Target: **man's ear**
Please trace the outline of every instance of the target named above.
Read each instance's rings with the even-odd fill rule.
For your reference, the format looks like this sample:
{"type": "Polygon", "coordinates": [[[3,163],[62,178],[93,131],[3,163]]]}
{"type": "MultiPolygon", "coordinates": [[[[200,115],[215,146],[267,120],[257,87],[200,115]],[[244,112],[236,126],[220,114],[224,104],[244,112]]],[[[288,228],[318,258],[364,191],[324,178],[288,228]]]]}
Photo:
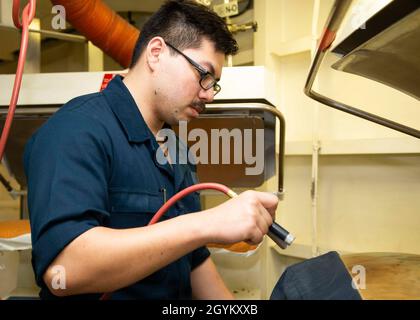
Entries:
{"type": "Polygon", "coordinates": [[[158,36],[153,38],[149,41],[149,42],[146,49],[146,60],[149,68],[153,71],[156,67],[159,62],[160,56],[161,56],[164,49],[166,47],[163,38],[158,36]]]}

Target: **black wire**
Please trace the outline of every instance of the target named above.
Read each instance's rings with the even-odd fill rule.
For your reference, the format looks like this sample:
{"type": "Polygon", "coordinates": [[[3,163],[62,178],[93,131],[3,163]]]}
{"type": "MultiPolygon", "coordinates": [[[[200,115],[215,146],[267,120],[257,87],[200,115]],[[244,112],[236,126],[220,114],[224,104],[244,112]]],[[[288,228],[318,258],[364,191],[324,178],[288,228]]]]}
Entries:
{"type": "Polygon", "coordinates": [[[0,175],[0,182],[4,185],[8,192],[11,192],[13,189],[8,180],[1,174],[0,175]]]}
{"type": "Polygon", "coordinates": [[[128,11],[127,13],[127,17],[128,21],[130,24],[135,26],[136,25],[136,21],[132,18],[132,11],[128,11]]]}

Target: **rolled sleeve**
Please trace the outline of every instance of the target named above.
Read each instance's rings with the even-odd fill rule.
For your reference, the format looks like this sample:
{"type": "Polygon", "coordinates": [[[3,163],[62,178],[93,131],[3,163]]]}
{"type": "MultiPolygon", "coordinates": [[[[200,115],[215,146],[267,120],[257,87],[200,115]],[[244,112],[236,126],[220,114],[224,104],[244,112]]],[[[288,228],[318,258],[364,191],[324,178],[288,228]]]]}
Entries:
{"type": "Polygon", "coordinates": [[[30,217],[33,252],[32,261],[38,285],[43,286],[42,277],[48,267],[58,254],[73,240],[83,233],[92,228],[103,224],[109,216],[108,183],[111,169],[110,164],[111,154],[106,130],[100,122],[87,116],[73,111],[58,113],[48,121],[31,139],[25,148],[24,163],[28,186],[28,205],[30,217]]]}

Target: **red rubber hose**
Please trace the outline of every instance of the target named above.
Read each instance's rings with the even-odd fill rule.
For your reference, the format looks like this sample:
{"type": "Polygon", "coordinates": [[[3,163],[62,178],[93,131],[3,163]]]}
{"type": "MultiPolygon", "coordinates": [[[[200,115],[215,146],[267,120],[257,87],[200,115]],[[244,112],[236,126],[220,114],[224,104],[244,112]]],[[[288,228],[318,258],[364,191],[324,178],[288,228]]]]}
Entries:
{"type": "Polygon", "coordinates": [[[22,19],[22,25],[19,20],[20,0],[14,0],[13,5],[12,14],[13,22],[18,29],[22,29],[21,46],[18,63],[12,95],[5,124],[3,128],[0,140],[0,161],[2,160],[4,153],[15,111],[18,99],[26,56],[28,41],[29,26],[31,23],[35,15],[36,4],[36,0],[30,0],[23,10],[22,19]]]}
{"type": "MultiPolygon", "coordinates": [[[[189,194],[198,190],[211,189],[215,190],[220,191],[231,197],[236,196],[236,193],[226,186],[218,183],[199,183],[201,184],[196,184],[186,188],[182,190],[170,198],[156,213],[148,224],[148,225],[152,225],[159,221],[162,215],[175,203],[189,194]]],[[[101,296],[100,300],[109,300],[112,294],[113,293],[105,293],[101,296]]]]}
{"type": "Polygon", "coordinates": [[[17,69],[11,99],[7,116],[2,132],[0,140],[0,160],[2,160],[7,142],[11,127],[19,95],[23,73],[27,50],[28,44],[29,27],[35,15],[36,4],[36,0],[30,0],[23,10],[22,17],[22,24],[19,20],[20,0],[14,0],[13,5],[13,20],[16,27],[22,29],[21,44],[17,69]]]}
{"type": "MultiPolygon", "coordinates": [[[[12,16],[14,24],[15,24],[16,28],[21,29],[22,29],[23,26],[19,19],[20,7],[20,0],[13,0],[12,16]]],[[[36,9],[36,0],[29,0],[27,6],[25,6],[24,10],[28,8],[28,10],[27,14],[23,14],[22,21],[25,17],[28,17],[29,24],[31,23],[35,15],[36,9]]]]}
{"type": "Polygon", "coordinates": [[[202,183],[193,185],[182,190],[169,199],[158,211],[151,220],[148,225],[151,225],[157,222],[161,217],[174,203],[183,198],[189,194],[196,191],[206,189],[211,189],[215,190],[220,191],[230,196],[234,196],[233,191],[227,187],[221,184],[215,183],[202,183]]]}

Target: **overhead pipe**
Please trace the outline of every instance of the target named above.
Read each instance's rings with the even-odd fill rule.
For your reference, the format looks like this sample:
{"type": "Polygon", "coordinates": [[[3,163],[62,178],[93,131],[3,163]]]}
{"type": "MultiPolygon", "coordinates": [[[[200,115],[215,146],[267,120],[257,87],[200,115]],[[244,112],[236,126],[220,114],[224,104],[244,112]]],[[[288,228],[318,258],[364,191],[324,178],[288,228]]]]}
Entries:
{"type": "Polygon", "coordinates": [[[336,0],[326,23],[325,29],[311,65],[304,88],[304,93],[309,97],[325,105],[353,115],[389,128],[409,135],[420,139],[420,131],[418,130],[376,115],[351,106],[331,98],[325,96],[313,90],[313,85],[323,60],[328,50],[334,41],[336,36],[337,31],[343,20],[347,11],[351,4],[351,0],[336,0]]]}
{"type": "Polygon", "coordinates": [[[66,20],[90,41],[111,57],[123,67],[125,68],[129,67],[136,42],[140,33],[139,30],[130,24],[100,0],[50,0],[55,5],[60,5],[64,6],[66,15],[66,20]]]}

